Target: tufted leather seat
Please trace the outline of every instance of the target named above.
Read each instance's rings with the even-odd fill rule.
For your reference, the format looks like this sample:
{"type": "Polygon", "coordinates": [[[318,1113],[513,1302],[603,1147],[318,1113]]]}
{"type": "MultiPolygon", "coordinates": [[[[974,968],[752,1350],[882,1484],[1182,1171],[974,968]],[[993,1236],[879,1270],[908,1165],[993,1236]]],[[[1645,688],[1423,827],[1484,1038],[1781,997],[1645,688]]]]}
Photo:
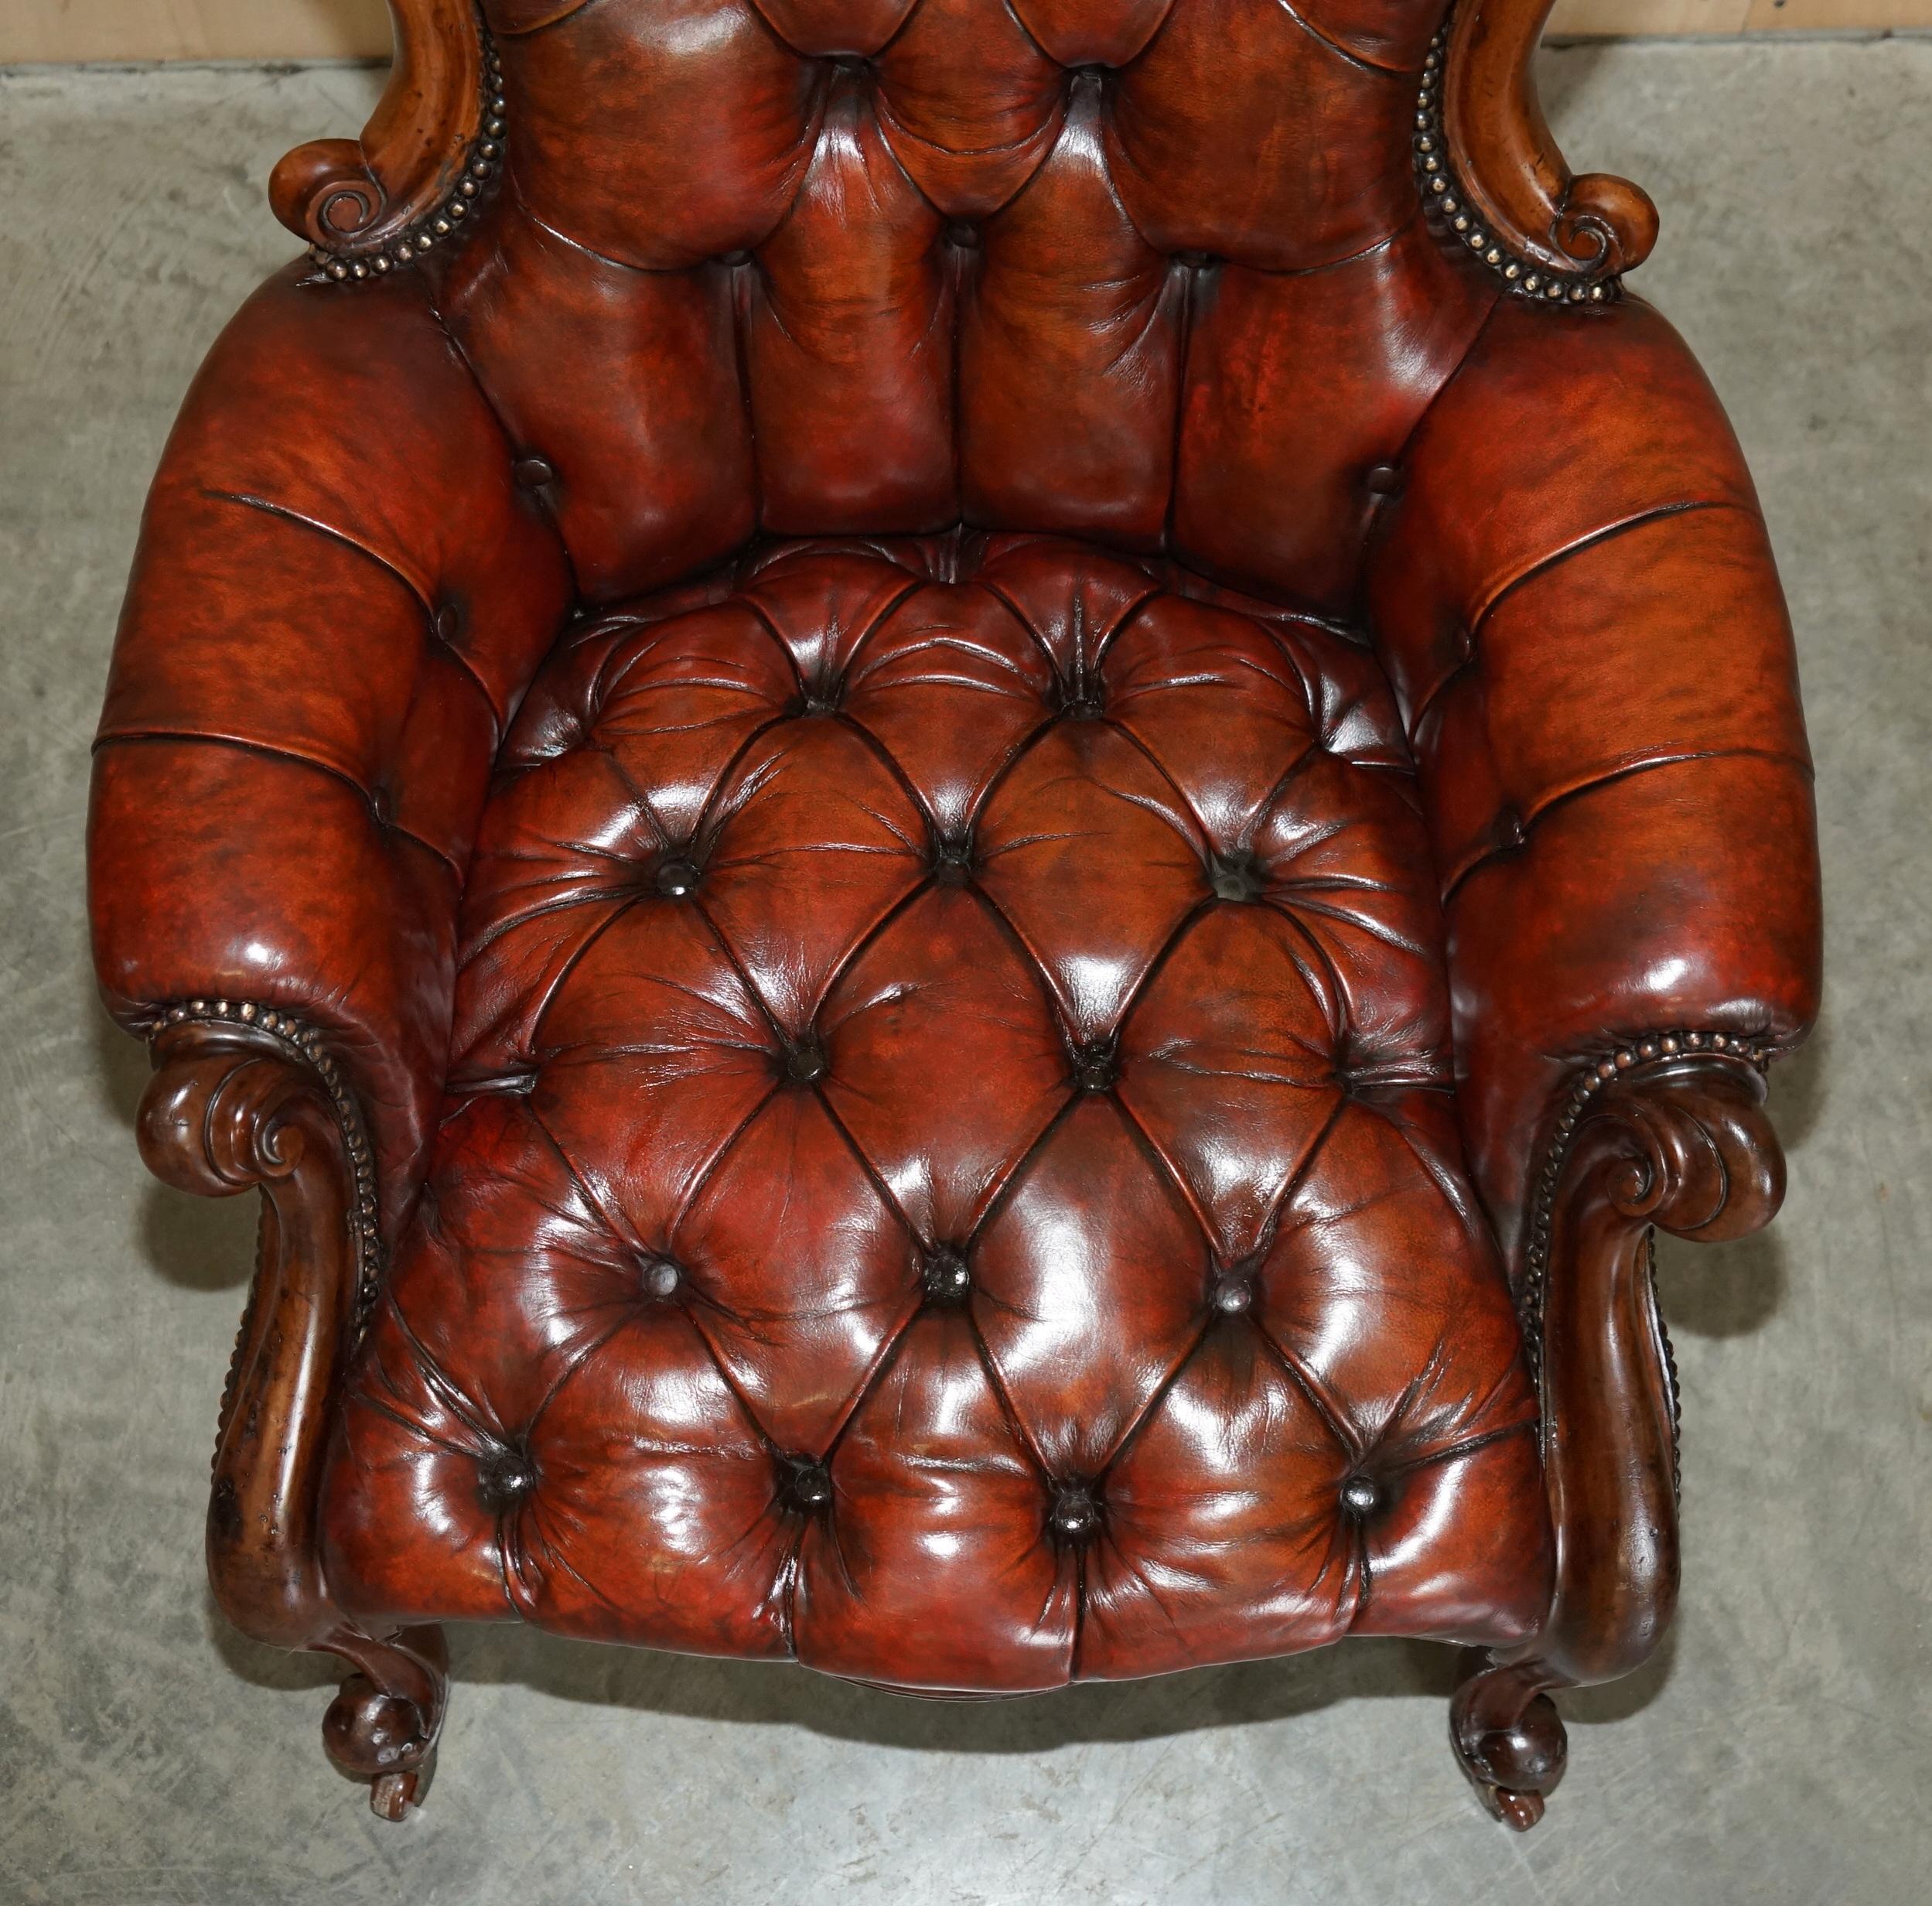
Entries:
{"type": "Polygon", "coordinates": [[[285,159],[271,192],[312,253],[261,288],[210,353],[157,476],[108,691],[90,819],[90,907],[103,992],[162,1062],[142,1122],[149,1162],[196,1191],[267,1190],[264,1264],[224,1406],[209,1539],[218,1597],[249,1632],[352,1662],[327,1738],[391,1812],[408,1804],[442,1723],[441,1620],[524,1617],[570,1634],[809,1665],[923,1693],[998,1693],[1267,1655],[1367,1632],[1441,1637],[1502,1652],[1458,1698],[1457,1751],[1493,1807],[1527,1825],[1562,1769],[1548,1686],[1620,1673],[1648,1652],[1675,1593],[1669,1356],[1650,1298],[1645,1227],[1724,1236],[1768,1217],[1777,1187],[1756,1073],[1815,1013],[1820,935],[1809,767],[1786,615],[1752,485],[1719,405],[1679,338],[1620,281],[1654,234],[1640,193],[1562,168],[1524,80],[1542,1],[1383,0],[395,0],[404,56],[362,145],[323,142],[285,159]]]}
{"type": "Polygon", "coordinates": [[[419,1212],[352,1385],[329,1502],[329,1577],[349,1607],[388,1620],[517,1614],[566,1632],[710,1652],[776,1655],[914,1689],[1015,1690],[1283,1652],[1359,1631],[1515,1639],[1547,1597],[1548,1531],[1514,1321],[1499,1262],[1463,1171],[1453,1115],[1439,910],[1400,724],[1370,656],[1319,622],[1076,543],[951,537],[770,545],[705,582],[594,618],[551,659],[524,704],[483,818],[466,897],[449,1094],[419,1212]]]}

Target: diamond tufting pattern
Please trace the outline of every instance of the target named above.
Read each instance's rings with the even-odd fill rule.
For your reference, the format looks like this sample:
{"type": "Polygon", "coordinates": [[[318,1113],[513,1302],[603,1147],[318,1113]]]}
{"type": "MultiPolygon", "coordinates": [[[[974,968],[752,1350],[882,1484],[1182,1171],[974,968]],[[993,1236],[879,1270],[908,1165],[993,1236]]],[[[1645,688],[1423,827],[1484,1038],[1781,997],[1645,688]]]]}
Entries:
{"type": "Polygon", "coordinates": [[[517,1615],[568,1633],[710,1652],[783,1656],[862,1679],[931,1691],[1015,1691],[1305,1648],[1357,1630],[1504,1642],[1533,1625],[1547,1591],[1548,1539],[1528,1392],[1504,1279],[1459,1163],[1432,866],[1394,705],[1370,657],[1323,623],[1076,542],[961,536],[767,545],[711,579],[588,620],[539,675],[505,746],[467,884],[446,1113],[419,1212],[353,1376],[329,1497],[329,1576],[348,1607],[387,1619],[517,1615]]]}
{"type": "Polygon", "coordinates": [[[1136,550],[1173,549],[1194,565],[1338,617],[1353,609],[1383,497],[1370,487],[1466,353],[1498,298],[1495,277],[1451,254],[1423,220],[1412,152],[1418,87],[1445,0],[487,0],[509,114],[504,183],[442,275],[438,308],[514,436],[550,473],[542,488],[586,597],[606,604],[729,555],[753,530],[776,535],[939,532],[954,524],[1090,536],[1136,550]]]}
{"type": "Polygon", "coordinates": [[[520,1617],[572,1634],[808,1664],[906,1689],[995,1693],[1273,1654],[1364,1632],[1522,1643],[1551,1609],[1551,1515],[1507,1276],[1538,1261],[1550,1141],[1581,1067],[1670,1026],[1787,1050],[1816,1013],[1820,917],[1809,766],[1784,599],[1742,454],[1683,341],[1638,297],[1551,310],[1513,296],[1421,203],[1417,90],[1446,0],[480,0],[503,94],[494,170],[429,253],[362,283],[293,264],[236,315],[188,396],[152,493],[104,708],[90,825],[90,919],[103,994],[125,1026],[285,1015],[352,1120],[359,1265],[390,1266],[365,1335],[311,1346],[301,1389],[250,1456],[305,1479],[256,1583],[326,1585],[330,1625],[520,1617]]]}

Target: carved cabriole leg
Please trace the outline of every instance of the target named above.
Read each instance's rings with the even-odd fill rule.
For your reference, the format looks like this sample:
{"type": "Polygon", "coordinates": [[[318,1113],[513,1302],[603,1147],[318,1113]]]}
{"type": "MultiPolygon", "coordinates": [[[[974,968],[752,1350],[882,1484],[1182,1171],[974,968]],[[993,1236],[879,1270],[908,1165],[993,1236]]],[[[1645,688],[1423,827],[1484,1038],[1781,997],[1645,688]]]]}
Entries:
{"type": "Polygon", "coordinates": [[[1452,1747],[1487,1812],[1518,1832],[1528,1831],[1541,1820],[1547,1797],[1562,1780],[1567,1760],[1567,1737],[1543,1677],[1534,1665],[1490,1666],[1480,1654],[1452,1700],[1449,1724],[1452,1747]]]}
{"type": "Polygon", "coordinates": [[[1534,1641],[1473,1674],[1456,1695],[1450,1725],[1458,1757],[1493,1813],[1520,1829],[1534,1825],[1563,1769],[1562,1729],[1545,1690],[1620,1679],[1648,1659],[1671,1619],[1678,1593],[1676,1384],[1654,1286],[1651,1227],[1700,1242],[1732,1239],[1758,1230],[1775,1214],[1784,1190],[1782,1153],[1763,1111],[1765,1049],[1722,1034],[1685,1033],[1643,1040],[1588,1070],[1560,1115],[1532,1214],[1526,1286],[1526,1337],[1538,1362],[1545,1477],[1555,1542],[1555,1586],[1550,1610],[1534,1641]]]}
{"type": "Polygon", "coordinates": [[[370,1781],[376,1812],[399,1819],[426,1785],[444,1711],[447,1660],[439,1631],[431,1627],[370,1636],[334,1607],[323,1574],[316,1532],[321,1475],[343,1367],[373,1286],[375,1258],[374,1177],[367,1143],[350,1094],[316,1036],[285,1014],[200,1001],[167,1014],[152,1043],[156,1071],[141,1104],[138,1135],[144,1160],[164,1181],[200,1196],[234,1196],[255,1187],[263,1194],[259,1258],[221,1409],[207,1525],[207,1559],[217,1604],[240,1631],[271,1645],[335,1653],[355,1669],[324,1721],[325,1746],[343,1771],[370,1781]]]}

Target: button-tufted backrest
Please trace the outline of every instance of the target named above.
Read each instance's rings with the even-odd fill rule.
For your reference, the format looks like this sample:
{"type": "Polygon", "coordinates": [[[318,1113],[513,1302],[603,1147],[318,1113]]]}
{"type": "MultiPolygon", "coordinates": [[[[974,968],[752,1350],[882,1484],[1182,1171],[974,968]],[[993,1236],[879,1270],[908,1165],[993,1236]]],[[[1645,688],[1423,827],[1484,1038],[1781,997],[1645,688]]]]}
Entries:
{"type": "Polygon", "coordinates": [[[1364,548],[1393,459],[1483,323],[1496,282],[1452,256],[1422,219],[1413,152],[1419,80],[1446,0],[483,0],[506,102],[503,179],[474,232],[442,267],[442,309],[554,509],[586,597],[609,601],[725,555],[749,535],[937,531],[954,523],[1089,535],[1135,551],[1168,550],[1205,570],[1340,615],[1360,596],[1364,548]]]}

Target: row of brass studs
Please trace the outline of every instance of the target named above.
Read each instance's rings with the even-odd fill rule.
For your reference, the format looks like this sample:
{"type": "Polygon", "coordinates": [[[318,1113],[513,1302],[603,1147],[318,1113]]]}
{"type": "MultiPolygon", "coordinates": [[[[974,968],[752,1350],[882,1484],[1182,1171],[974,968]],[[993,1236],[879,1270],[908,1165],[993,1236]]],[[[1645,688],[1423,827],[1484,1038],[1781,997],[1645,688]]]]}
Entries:
{"type": "Polygon", "coordinates": [[[374,1160],[360,1108],[346,1077],[318,1029],[288,1013],[247,1002],[199,999],[171,1006],[161,1013],[154,1030],[186,1023],[241,1025],[268,1034],[317,1074],[329,1096],[343,1136],[351,1174],[351,1207],[349,1221],[356,1257],[355,1330],[359,1337],[380,1292],[381,1261],[374,1160]]]}
{"type": "Polygon", "coordinates": [[[1685,1055],[1712,1054],[1741,1059],[1761,1072],[1766,1070],[1773,1054],[1767,1044],[1719,1032],[1685,1031],[1651,1035],[1586,1066],[1562,1110],[1534,1192],[1521,1302],[1524,1340],[1534,1375],[1540,1358],[1543,1291],[1548,1270],[1553,1206],[1572,1139],[1594,1098],[1631,1068],[1685,1055]]]}
{"type": "Polygon", "coordinates": [[[1617,297],[1621,286],[1615,278],[1595,282],[1549,272],[1517,258],[1482,224],[1455,179],[1440,117],[1440,94],[1446,55],[1447,26],[1432,41],[1425,58],[1415,118],[1414,151],[1425,206],[1439,215],[1452,237],[1499,276],[1514,294],[1549,304],[1603,304],[1617,297]]]}
{"type": "Polygon", "coordinates": [[[334,282],[366,281],[410,265],[460,230],[502,165],[507,121],[499,56],[486,34],[483,43],[484,63],[481,130],[471,147],[462,177],[450,199],[435,211],[424,217],[391,242],[390,248],[362,258],[340,254],[318,244],[309,247],[309,258],[334,282]]]}

